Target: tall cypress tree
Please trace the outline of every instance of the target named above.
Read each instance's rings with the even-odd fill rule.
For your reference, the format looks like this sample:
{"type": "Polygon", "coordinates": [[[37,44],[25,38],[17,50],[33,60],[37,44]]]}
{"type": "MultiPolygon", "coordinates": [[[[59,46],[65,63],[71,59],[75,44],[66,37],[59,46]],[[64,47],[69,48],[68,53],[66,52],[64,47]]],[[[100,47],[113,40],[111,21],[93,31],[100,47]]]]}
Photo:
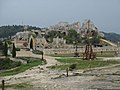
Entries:
{"type": "Polygon", "coordinates": [[[16,50],[14,42],[13,44],[12,55],[13,58],[16,57],[16,50]]]}
{"type": "Polygon", "coordinates": [[[3,52],[6,57],[8,56],[8,46],[6,41],[5,40],[4,48],[3,52]]]}
{"type": "Polygon", "coordinates": [[[33,39],[31,39],[30,42],[30,49],[33,49],[33,39]]]}

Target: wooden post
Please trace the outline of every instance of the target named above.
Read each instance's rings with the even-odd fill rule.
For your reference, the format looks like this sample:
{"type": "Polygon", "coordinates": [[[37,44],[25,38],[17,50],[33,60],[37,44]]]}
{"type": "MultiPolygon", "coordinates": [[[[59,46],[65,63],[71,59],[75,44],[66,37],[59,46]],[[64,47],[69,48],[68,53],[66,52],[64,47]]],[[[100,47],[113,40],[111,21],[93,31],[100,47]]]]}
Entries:
{"type": "Polygon", "coordinates": [[[66,70],[66,75],[68,78],[68,73],[69,69],[68,67],[66,70]]]}
{"type": "Polygon", "coordinates": [[[44,59],[43,56],[43,50],[42,53],[42,61],[44,59]]]}
{"type": "Polygon", "coordinates": [[[2,81],[2,90],[4,90],[4,85],[5,81],[3,79],[2,81]]]}

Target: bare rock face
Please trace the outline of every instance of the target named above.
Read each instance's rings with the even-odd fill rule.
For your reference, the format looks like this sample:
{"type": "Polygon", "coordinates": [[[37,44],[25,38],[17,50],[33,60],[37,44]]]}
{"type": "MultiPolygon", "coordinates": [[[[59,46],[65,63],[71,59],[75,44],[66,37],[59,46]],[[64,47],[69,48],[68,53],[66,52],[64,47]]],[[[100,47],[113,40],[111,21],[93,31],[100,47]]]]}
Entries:
{"type": "Polygon", "coordinates": [[[82,24],[82,26],[80,22],[75,22],[70,24],[67,22],[60,22],[57,24],[49,27],[49,28],[48,32],[52,30],[57,30],[58,31],[65,32],[67,35],[67,31],[73,29],[71,30],[76,30],[78,34],[79,33],[82,34],[80,35],[84,37],[85,36],[88,34],[89,31],[91,35],[95,35],[95,34],[99,36],[104,37],[104,34],[103,33],[99,31],[98,27],[90,20],[85,20],[82,24]]]}
{"type": "Polygon", "coordinates": [[[72,29],[78,31],[76,30],[80,30],[81,26],[80,22],[76,22],[69,24],[71,23],[65,22],[60,22],[57,24],[49,27],[49,30],[62,30],[60,31],[64,30],[68,30],[72,29]]]}
{"type": "Polygon", "coordinates": [[[93,36],[96,35],[102,37],[104,37],[104,34],[98,30],[100,29],[96,28],[98,27],[96,26],[95,25],[91,20],[86,20],[82,23],[81,30],[81,34],[83,37],[89,34],[89,36],[93,36]]]}

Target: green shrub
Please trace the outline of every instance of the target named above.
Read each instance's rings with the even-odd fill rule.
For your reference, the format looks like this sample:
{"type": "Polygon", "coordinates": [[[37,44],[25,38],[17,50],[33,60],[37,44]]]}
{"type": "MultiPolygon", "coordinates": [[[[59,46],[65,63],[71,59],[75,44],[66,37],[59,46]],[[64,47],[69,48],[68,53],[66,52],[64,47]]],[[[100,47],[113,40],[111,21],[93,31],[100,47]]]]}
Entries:
{"type": "Polygon", "coordinates": [[[74,57],[79,57],[79,53],[75,52],[74,55],[74,57]]]}
{"type": "Polygon", "coordinates": [[[21,62],[17,62],[13,61],[8,58],[1,58],[0,61],[0,70],[4,70],[13,68],[17,67],[21,65],[21,62]]]}
{"type": "Polygon", "coordinates": [[[20,48],[16,48],[16,51],[20,51],[20,48]]]}
{"type": "Polygon", "coordinates": [[[73,63],[75,64],[71,64],[69,68],[70,71],[74,69],[76,69],[77,64],[73,63]]]}
{"type": "Polygon", "coordinates": [[[13,58],[17,57],[16,56],[16,48],[14,42],[13,44],[12,55],[13,58]]]}

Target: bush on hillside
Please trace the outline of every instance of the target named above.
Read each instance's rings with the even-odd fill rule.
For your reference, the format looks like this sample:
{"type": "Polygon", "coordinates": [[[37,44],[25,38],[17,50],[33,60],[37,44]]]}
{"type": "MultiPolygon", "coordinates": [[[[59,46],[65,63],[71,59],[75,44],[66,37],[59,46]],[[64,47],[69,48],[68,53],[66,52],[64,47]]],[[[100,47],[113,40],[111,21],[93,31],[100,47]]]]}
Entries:
{"type": "Polygon", "coordinates": [[[20,48],[16,48],[16,51],[20,51],[20,48]]]}
{"type": "Polygon", "coordinates": [[[73,63],[75,64],[71,64],[69,67],[69,70],[72,71],[74,69],[76,69],[77,64],[73,63]]]}
{"type": "Polygon", "coordinates": [[[17,67],[21,65],[21,62],[17,62],[13,61],[8,58],[0,58],[0,70],[4,70],[13,68],[17,67]]]}

